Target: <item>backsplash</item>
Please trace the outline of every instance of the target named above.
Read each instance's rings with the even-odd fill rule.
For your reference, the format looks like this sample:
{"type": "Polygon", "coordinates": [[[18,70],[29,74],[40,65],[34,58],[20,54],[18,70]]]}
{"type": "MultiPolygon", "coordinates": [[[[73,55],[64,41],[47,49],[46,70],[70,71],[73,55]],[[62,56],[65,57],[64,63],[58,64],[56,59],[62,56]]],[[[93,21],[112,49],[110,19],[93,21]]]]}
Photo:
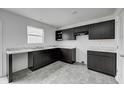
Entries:
{"type": "Polygon", "coordinates": [[[90,47],[87,49],[92,50],[96,51],[95,50],[105,51],[108,52],[106,51],[110,52],[108,51],[114,51],[112,52],[117,51],[117,46],[89,46],[90,47]]]}
{"type": "Polygon", "coordinates": [[[116,39],[112,39],[100,40],[89,40],[88,35],[84,35],[86,36],[77,36],[77,40],[72,40],[58,41],[57,44],[63,46],[77,47],[76,48],[76,61],[78,62],[82,62],[83,60],[86,65],[87,63],[87,50],[91,49],[89,50],[95,50],[106,51],[115,52],[117,49],[117,44],[116,39]]]}

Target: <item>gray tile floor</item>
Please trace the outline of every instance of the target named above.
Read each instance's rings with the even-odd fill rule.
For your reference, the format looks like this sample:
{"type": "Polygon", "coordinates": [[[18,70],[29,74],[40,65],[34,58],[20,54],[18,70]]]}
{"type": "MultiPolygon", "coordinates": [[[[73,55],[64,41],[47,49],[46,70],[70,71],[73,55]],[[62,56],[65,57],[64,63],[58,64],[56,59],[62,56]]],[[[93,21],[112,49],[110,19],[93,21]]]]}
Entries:
{"type": "Polygon", "coordinates": [[[78,63],[73,64],[69,64],[59,61],[58,61],[54,63],[42,68],[37,70],[33,72],[32,72],[29,70],[28,69],[24,70],[14,73],[14,81],[11,83],[18,84],[117,84],[117,82],[114,77],[113,77],[100,73],[90,70],[87,69],[86,65],[85,65],[78,63]]]}

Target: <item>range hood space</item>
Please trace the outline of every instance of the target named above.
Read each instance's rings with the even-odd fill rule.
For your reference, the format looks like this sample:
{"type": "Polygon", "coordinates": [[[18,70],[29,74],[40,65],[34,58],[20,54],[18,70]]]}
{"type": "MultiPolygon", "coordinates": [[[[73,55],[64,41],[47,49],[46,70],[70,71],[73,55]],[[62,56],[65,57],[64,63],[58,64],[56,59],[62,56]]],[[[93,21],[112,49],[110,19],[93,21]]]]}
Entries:
{"type": "Polygon", "coordinates": [[[75,36],[87,35],[88,35],[89,32],[87,31],[82,31],[80,32],[74,33],[75,36]]]}

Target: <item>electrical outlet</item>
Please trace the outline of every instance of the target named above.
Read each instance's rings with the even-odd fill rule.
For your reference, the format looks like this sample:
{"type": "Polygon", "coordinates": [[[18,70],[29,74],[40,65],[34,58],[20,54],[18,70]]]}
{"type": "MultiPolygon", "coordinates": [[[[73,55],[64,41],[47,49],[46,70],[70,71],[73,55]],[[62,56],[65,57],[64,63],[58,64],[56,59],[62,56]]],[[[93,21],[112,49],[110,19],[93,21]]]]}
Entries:
{"type": "Polygon", "coordinates": [[[81,63],[84,64],[85,64],[83,60],[81,63]]]}

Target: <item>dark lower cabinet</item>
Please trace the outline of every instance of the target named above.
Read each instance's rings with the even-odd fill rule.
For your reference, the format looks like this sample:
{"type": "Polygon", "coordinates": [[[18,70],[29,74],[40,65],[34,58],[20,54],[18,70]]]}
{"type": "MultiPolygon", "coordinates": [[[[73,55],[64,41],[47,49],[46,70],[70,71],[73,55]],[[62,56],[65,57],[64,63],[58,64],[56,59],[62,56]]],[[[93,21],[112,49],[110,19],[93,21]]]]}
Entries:
{"type": "Polygon", "coordinates": [[[104,73],[109,75],[114,76],[116,75],[116,53],[104,52],[90,51],[87,52],[88,56],[87,55],[88,59],[87,57],[88,62],[87,60],[88,63],[87,64],[88,68],[96,71],[104,73]]]}
{"type": "Polygon", "coordinates": [[[31,70],[35,70],[36,69],[47,65],[54,62],[56,59],[55,60],[54,55],[51,50],[40,50],[42,51],[37,51],[29,53],[28,52],[28,57],[29,63],[28,61],[29,67],[31,70]]]}
{"type": "Polygon", "coordinates": [[[34,64],[34,68],[37,68],[42,67],[51,63],[55,61],[54,60],[52,57],[54,56],[52,56],[52,52],[48,50],[45,50],[38,52],[34,54],[34,61],[33,59],[34,63],[33,66],[34,64]]]}
{"type": "Polygon", "coordinates": [[[62,35],[62,31],[60,30],[55,32],[56,40],[57,41],[62,41],[63,40],[62,35]]]}
{"type": "Polygon", "coordinates": [[[76,60],[76,54],[75,56],[76,52],[76,49],[69,49],[61,48],[60,51],[61,54],[60,59],[62,61],[73,64],[76,60]]]}
{"type": "Polygon", "coordinates": [[[75,54],[76,49],[66,49],[57,48],[53,49],[43,50],[31,52],[28,53],[28,68],[32,70],[32,71],[45,66],[52,63],[57,61],[60,60],[64,62],[71,63],[71,64],[75,62],[75,58],[76,52],[75,54]]]}

